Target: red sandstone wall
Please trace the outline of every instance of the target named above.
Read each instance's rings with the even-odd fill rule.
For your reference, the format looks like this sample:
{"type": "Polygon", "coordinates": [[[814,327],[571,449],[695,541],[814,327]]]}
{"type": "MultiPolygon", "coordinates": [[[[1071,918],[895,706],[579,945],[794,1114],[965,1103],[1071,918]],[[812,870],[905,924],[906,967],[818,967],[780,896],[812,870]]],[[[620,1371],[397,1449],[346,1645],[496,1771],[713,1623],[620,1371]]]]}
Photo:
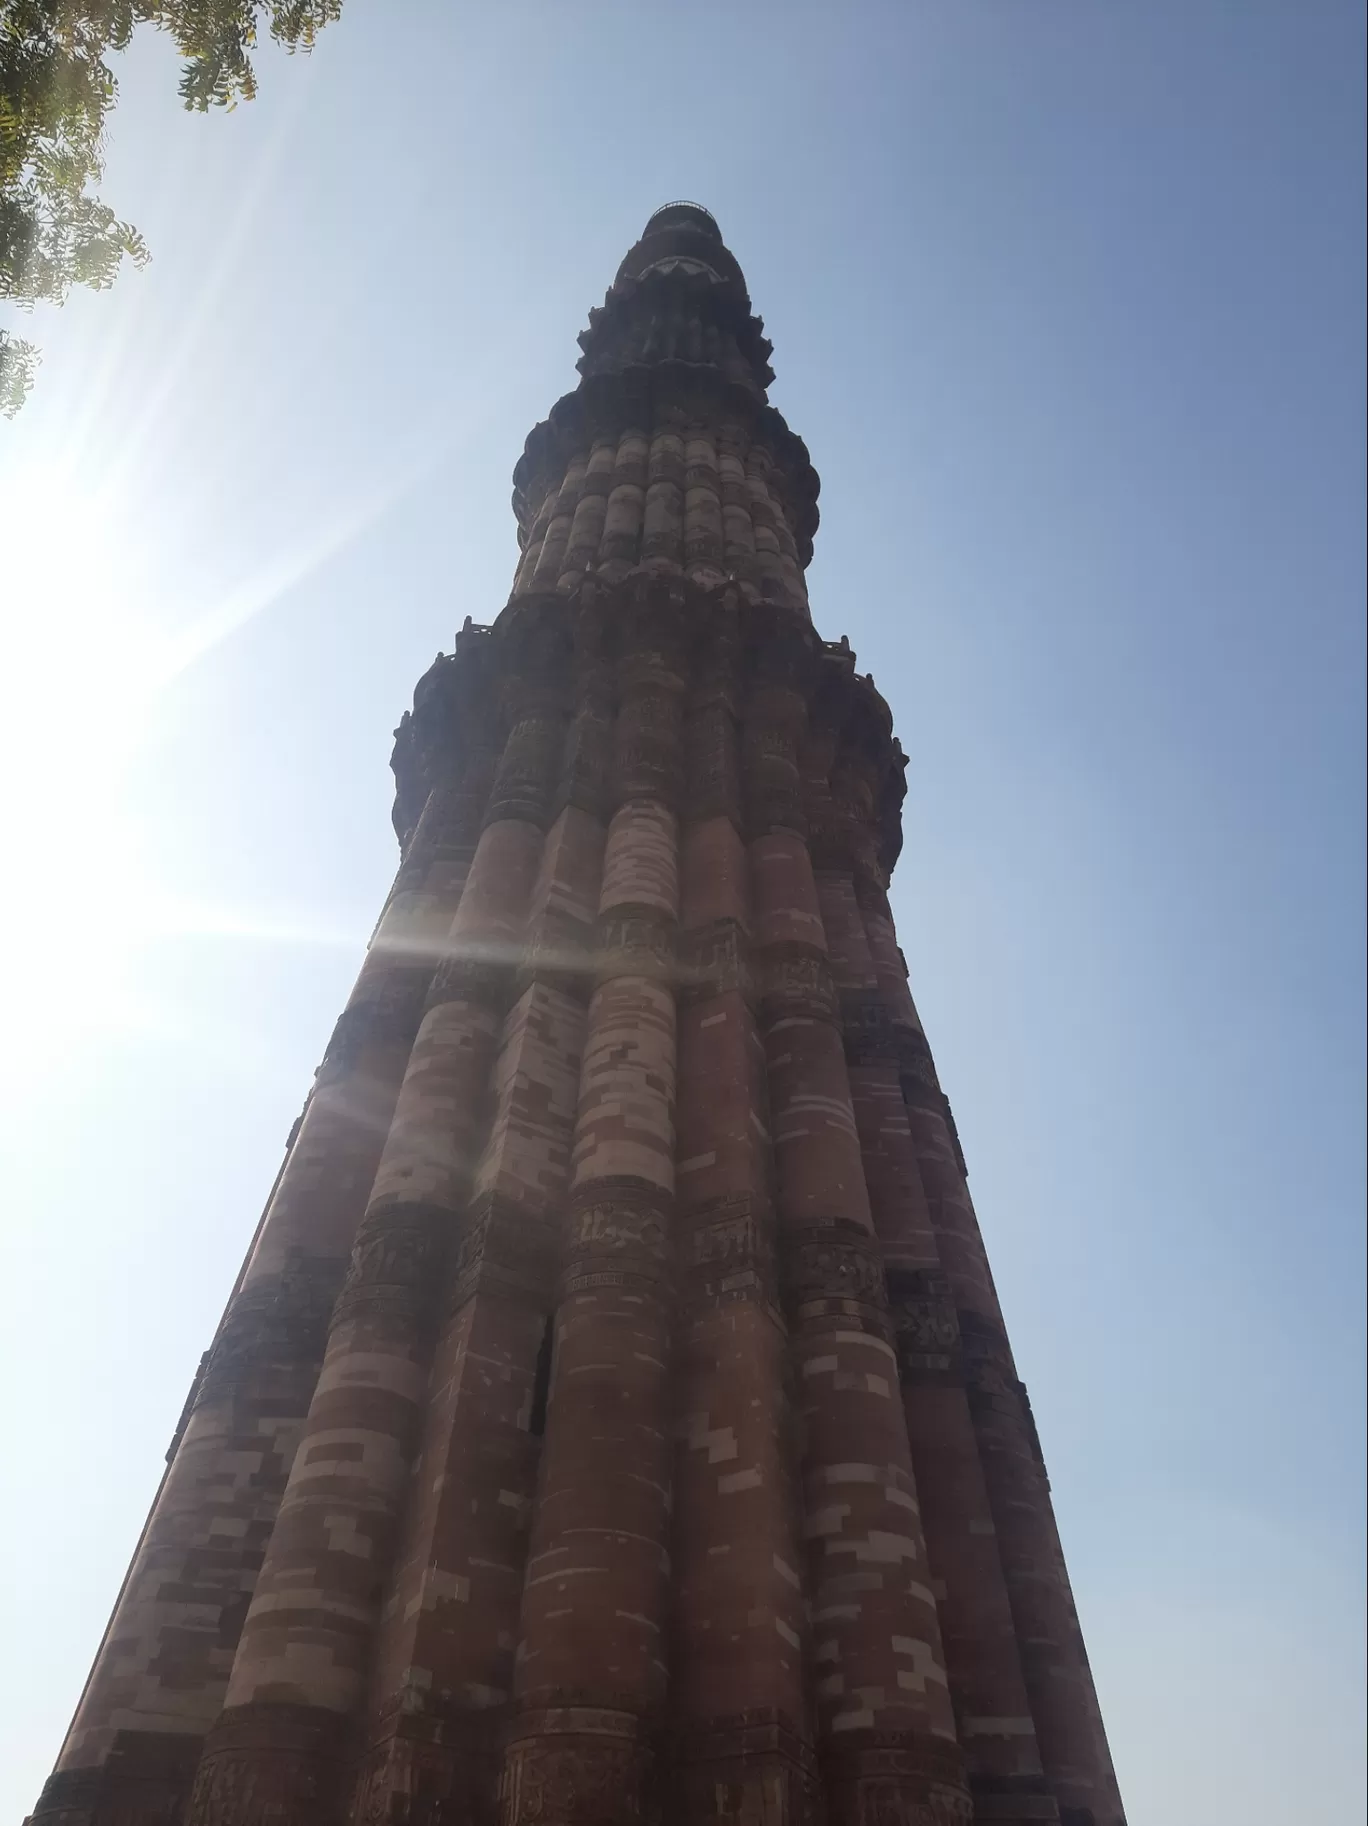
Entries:
{"type": "Polygon", "coordinates": [[[907,766],[884,704],[848,649],[815,636],[805,606],[817,484],[803,447],[764,400],[769,350],[731,258],[687,206],[636,248],[582,340],[584,382],[531,437],[515,481],[523,556],[510,603],[492,629],[467,628],[421,683],[395,750],[403,865],[171,1452],[167,1476],[34,1825],[59,1826],[448,1826],[1124,1826],[1058,1539],[1035,1424],[1009,1348],[951,1117],[910,993],[887,902],[907,766]],[[722,272],[677,279],[653,270],[655,251],[698,243],[722,272]]]}

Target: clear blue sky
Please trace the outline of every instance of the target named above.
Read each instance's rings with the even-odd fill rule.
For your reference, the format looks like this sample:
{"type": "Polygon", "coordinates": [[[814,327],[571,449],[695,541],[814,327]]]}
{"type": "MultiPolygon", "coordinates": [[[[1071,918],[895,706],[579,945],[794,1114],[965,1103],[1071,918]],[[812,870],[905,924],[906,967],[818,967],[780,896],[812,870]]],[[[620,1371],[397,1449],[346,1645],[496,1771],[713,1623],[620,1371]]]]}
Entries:
{"type": "Polygon", "coordinates": [[[170,46],[146,40],[127,59],[103,194],[146,232],[152,266],[33,324],[47,356],[32,404],[0,438],[6,629],[5,897],[6,1469],[0,1730],[0,1818],[21,1818],[55,1753],[157,1478],[165,1447],[395,864],[387,752],[415,680],[467,613],[488,621],[504,602],[516,553],[509,476],[527,430],[574,381],[575,337],[652,208],[682,194],[715,211],[776,344],[774,401],[807,440],[825,484],[810,594],[822,633],[848,636],[894,706],[911,778],[895,904],[918,998],[958,1119],[1020,1366],[1033,1392],[1066,1548],[1133,1826],[1288,1826],[1361,1817],[1363,1001],[1363,12],[1352,0],[1003,0],[1003,4],[349,4],[311,61],[261,55],[262,99],[224,119],[180,115],[170,46]]]}

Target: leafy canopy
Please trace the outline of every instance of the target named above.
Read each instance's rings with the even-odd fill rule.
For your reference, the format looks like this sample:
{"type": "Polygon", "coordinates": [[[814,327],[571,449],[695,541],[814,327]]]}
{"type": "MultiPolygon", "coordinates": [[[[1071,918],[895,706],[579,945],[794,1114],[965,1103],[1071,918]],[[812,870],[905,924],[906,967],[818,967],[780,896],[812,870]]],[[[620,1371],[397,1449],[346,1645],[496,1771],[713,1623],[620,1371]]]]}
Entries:
{"type": "MultiPolygon", "coordinates": [[[[126,259],[142,266],[149,253],[137,230],[92,193],[103,173],[105,123],[119,89],[107,57],[126,48],[136,26],[146,24],[168,32],[185,60],[178,90],[188,111],[229,108],[256,95],[256,80],[250,57],[262,15],[268,16],[270,36],[291,51],[310,51],[321,29],[341,14],[341,0],[107,0],[0,0],[0,298],[25,308],[39,301],[61,304],[74,284],[106,289],[126,259]]],[[[0,329],[0,414],[14,415],[32,383],[39,351],[0,329]]]]}

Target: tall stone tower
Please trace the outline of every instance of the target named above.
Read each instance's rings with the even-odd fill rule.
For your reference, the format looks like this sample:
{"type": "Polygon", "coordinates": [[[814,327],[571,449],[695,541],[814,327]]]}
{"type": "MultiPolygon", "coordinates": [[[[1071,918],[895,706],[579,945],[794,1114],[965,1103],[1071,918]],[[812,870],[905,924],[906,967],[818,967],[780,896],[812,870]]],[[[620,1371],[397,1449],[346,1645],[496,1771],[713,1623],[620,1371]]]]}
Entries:
{"type": "Polygon", "coordinates": [[[899,846],[905,763],[883,701],[847,646],[814,632],[805,589],[819,486],[804,445],[766,399],[770,352],[738,266],[706,210],[679,202],[655,213],[581,337],[580,383],[531,434],[514,476],[521,556],[509,601],[490,626],[467,625],[420,682],[394,750],[401,868],[172,1446],[165,1478],[36,1821],[46,1826],[996,1826],[1120,1826],[1122,1815],[1025,1390],[1014,1368],[949,1109],[910,992],[885,893],[899,846]]]}

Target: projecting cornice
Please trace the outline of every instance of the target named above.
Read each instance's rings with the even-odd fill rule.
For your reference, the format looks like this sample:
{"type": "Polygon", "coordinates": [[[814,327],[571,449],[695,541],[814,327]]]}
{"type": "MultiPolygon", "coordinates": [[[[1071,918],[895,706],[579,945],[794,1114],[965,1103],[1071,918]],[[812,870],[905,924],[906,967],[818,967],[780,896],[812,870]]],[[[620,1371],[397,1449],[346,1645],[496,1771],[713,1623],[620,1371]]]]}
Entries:
{"type": "Polygon", "coordinates": [[[640,278],[620,279],[605,297],[604,306],[590,310],[589,327],[578,336],[583,353],[576,365],[583,376],[622,369],[626,366],[672,359],[712,366],[762,396],[775,377],[769,359],[774,345],[765,337],[763,321],[753,313],[743,285],[679,263],[651,269],[640,278]]]}
{"type": "Polygon", "coordinates": [[[867,831],[881,889],[899,856],[907,758],[893,733],[891,711],[869,676],[858,673],[849,642],[823,642],[804,614],[775,603],[751,603],[733,586],[708,589],[683,579],[641,573],[610,585],[588,578],[574,591],[516,595],[492,626],[465,625],[452,654],[439,656],[415,690],[414,707],[400,722],[391,764],[396,777],[395,828],[405,844],[432,789],[459,781],[482,749],[496,749],[528,676],[560,682],[569,710],[575,679],[588,667],[614,665],[626,648],[639,640],[643,621],[663,616],[679,630],[671,660],[681,688],[697,692],[711,676],[716,654],[736,645],[743,699],[731,712],[743,722],[761,713],[758,695],[778,689],[791,700],[795,712],[828,748],[827,770],[845,814],[867,831]]]}

